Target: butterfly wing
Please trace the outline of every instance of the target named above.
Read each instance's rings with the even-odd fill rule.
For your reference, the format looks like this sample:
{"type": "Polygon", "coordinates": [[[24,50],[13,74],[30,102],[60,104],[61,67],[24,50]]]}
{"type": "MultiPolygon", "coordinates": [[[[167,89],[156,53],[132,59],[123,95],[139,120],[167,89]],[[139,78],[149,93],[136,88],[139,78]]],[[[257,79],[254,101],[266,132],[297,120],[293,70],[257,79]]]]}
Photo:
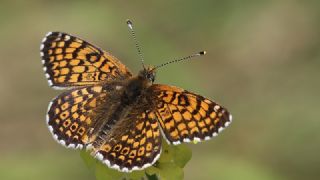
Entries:
{"type": "Polygon", "coordinates": [[[59,32],[49,32],[43,40],[40,48],[41,52],[42,61],[48,82],[51,87],[62,88],[73,86],[91,85],[104,80],[123,79],[132,76],[131,72],[115,57],[108,53],[81,39],[65,33],[59,32]]]}
{"type": "Polygon", "coordinates": [[[151,97],[156,104],[155,113],[165,136],[168,142],[172,144],[179,144],[183,142],[200,141],[209,139],[214,136],[215,136],[231,123],[232,117],[226,109],[214,102],[199,95],[189,92],[177,87],[157,84],[153,84],[149,89],[149,91],[152,95],[151,97]]]}
{"type": "Polygon", "coordinates": [[[112,168],[125,172],[130,172],[136,170],[143,169],[155,163],[160,156],[161,150],[161,139],[160,130],[155,114],[149,111],[145,111],[140,107],[133,108],[129,114],[112,128],[111,132],[107,136],[102,138],[106,141],[100,145],[95,147],[95,144],[93,143],[95,153],[96,153],[95,157],[102,161],[105,164],[112,168]]]}
{"type": "Polygon", "coordinates": [[[47,115],[47,123],[50,130],[55,139],[61,144],[67,147],[72,148],[81,148],[91,142],[91,137],[89,136],[91,128],[95,124],[95,120],[93,117],[94,110],[107,100],[108,94],[106,90],[102,86],[98,85],[93,85],[95,86],[81,87],[70,90],[65,92],[53,99],[49,105],[47,115]]]}

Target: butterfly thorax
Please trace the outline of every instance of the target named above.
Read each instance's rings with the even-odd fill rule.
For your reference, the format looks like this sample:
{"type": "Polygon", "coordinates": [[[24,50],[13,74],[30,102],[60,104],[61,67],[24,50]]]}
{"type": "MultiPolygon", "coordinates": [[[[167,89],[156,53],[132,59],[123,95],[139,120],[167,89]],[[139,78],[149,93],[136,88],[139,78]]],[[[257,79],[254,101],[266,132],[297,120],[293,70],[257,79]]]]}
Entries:
{"type": "Polygon", "coordinates": [[[151,86],[155,79],[155,72],[154,68],[150,67],[142,69],[137,76],[130,79],[128,81],[125,87],[124,86],[124,91],[122,99],[124,102],[122,103],[125,103],[135,102],[140,95],[149,87],[151,86]]]}
{"type": "MultiPolygon", "coordinates": [[[[112,127],[116,126],[127,116],[129,112],[131,112],[132,108],[140,105],[141,104],[151,104],[149,103],[141,103],[147,101],[145,94],[150,86],[151,86],[155,78],[155,72],[152,68],[148,68],[140,71],[138,75],[134,77],[128,79],[124,81],[113,82],[112,86],[115,87],[108,100],[106,106],[102,108],[98,114],[99,119],[97,120],[98,126],[103,127],[92,134],[96,134],[95,142],[94,146],[98,146],[103,143],[101,140],[106,139],[109,139],[104,137],[109,135],[112,127]],[[109,105],[112,104],[112,106],[109,105]]],[[[106,88],[110,87],[110,84],[106,84],[106,88]]]]}

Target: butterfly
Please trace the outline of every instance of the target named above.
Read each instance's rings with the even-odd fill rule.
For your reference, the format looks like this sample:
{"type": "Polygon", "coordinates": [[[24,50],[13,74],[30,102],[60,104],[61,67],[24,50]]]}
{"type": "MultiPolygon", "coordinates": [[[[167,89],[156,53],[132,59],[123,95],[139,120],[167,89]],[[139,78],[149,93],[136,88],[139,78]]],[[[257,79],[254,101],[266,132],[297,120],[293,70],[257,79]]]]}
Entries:
{"type": "MultiPolygon", "coordinates": [[[[46,77],[50,87],[66,90],[53,99],[49,105],[46,119],[48,127],[54,138],[57,142],[68,148],[89,150],[91,154],[109,167],[124,172],[130,172],[134,170],[141,170],[154,164],[160,158],[162,138],[169,144],[175,145],[185,142],[195,142],[207,140],[215,136],[231,123],[232,117],[228,110],[215,102],[197,94],[185,90],[178,87],[154,83],[157,67],[145,67],[134,77],[129,69],[116,58],[109,53],[79,38],[66,33],[58,32],[49,32],[41,42],[40,53],[46,77]]],[[[132,28],[132,23],[128,20],[128,25],[132,28]]],[[[201,55],[205,52],[201,52],[196,55],[201,55]]]]}

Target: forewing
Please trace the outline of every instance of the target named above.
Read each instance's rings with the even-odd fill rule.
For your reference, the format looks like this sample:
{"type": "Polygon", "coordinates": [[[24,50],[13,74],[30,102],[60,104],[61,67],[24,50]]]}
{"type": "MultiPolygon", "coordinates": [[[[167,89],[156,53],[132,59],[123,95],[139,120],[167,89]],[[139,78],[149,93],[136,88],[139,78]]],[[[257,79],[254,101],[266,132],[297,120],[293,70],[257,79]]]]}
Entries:
{"type": "Polygon", "coordinates": [[[55,139],[61,144],[67,147],[76,148],[81,148],[85,145],[89,144],[91,140],[90,132],[95,122],[94,116],[95,110],[101,104],[105,102],[108,96],[107,91],[103,89],[103,87],[99,85],[73,89],[63,93],[52,100],[49,105],[47,115],[47,123],[50,130],[55,139]]]}
{"type": "Polygon", "coordinates": [[[225,108],[214,102],[201,96],[173,86],[154,84],[149,89],[151,97],[156,104],[155,113],[158,119],[164,134],[168,142],[174,144],[179,144],[182,142],[190,142],[206,140],[214,136],[215,136],[231,123],[232,117],[230,113],[225,108]]]}
{"type": "Polygon", "coordinates": [[[138,108],[132,110],[131,113],[114,127],[113,128],[111,133],[106,137],[104,137],[106,141],[101,146],[95,147],[96,157],[97,158],[110,167],[124,172],[131,172],[132,170],[136,170],[143,169],[154,164],[159,157],[161,152],[161,139],[160,130],[155,114],[149,111],[142,111],[138,108]]]}
{"type": "Polygon", "coordinates": [[[58,88],[63,88],[73,86],[91,85],[104,80],[124,79],[130,77],[131,73],[117,58],[95,46],[81,39],[65,33],[59,32],[49,32],[43,40],[40,49],[41,55],[45,73],[50,86],[58,88]]]}

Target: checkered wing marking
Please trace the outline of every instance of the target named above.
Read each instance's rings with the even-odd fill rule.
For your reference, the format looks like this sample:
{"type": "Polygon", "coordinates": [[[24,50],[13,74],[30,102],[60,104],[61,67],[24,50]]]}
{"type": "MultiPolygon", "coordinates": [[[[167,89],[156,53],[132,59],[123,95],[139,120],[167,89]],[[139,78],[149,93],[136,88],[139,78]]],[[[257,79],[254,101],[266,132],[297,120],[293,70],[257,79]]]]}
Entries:
{"type": "Polygon", "coordinates": [[[73,89],[63,93],[51,101],[48,108],[47,119],[47,123],[50,130],[55,139],[61,144],[67,147],[72,148],[81,148],[85,145],[90,144],[93,137],[89,136],[91,128],[95,122],[95,120],[92,115],[93,115],[94,111],[98,106],[106,101],[107,96],[107,92],[99,85],[73,89]]]}
{"type": "Polygon", "coordinates": [[[172,144],[179,144],[182,142],[191,142],[207,140],[214,136],[215,136],[231,123],[232,117],[226,109],[214,102],[201,96],[176,87],[164,85],[155,84],[150,87],[150,93],[154,94],[154,99],[156,99],[156,114],[164,134],[168,142],[172,144]]]}
{"type": "Polygon", "coordinates": [[[97,158],[110,167],[118,170],[124,172],[130,172],[136,170],[143,169],[150,166],[155,163],[160,156],[161,150],[161,135],[159,126],[154,113],[145,111],[141,113],[136,113],[142,111],[138,109],[134,109],[136,110],[132,110],[130,114],[112,129],[111,134],[104,138],[103,139],[107,140],[101,146],[95,147],[96,151],[96,158],[97,158]]]}
{"type": "Polygon", "coordinates": [[[50,86],[58,88],[63,88],[73,86],[91,85],[104,80],[123,79],[132,76],[131,73],[117,58],[95,46],[81,39],[65,33],[59,32],[49,32],[45,37],[42,42],[40,50],[45,73],[50,86]]]}

